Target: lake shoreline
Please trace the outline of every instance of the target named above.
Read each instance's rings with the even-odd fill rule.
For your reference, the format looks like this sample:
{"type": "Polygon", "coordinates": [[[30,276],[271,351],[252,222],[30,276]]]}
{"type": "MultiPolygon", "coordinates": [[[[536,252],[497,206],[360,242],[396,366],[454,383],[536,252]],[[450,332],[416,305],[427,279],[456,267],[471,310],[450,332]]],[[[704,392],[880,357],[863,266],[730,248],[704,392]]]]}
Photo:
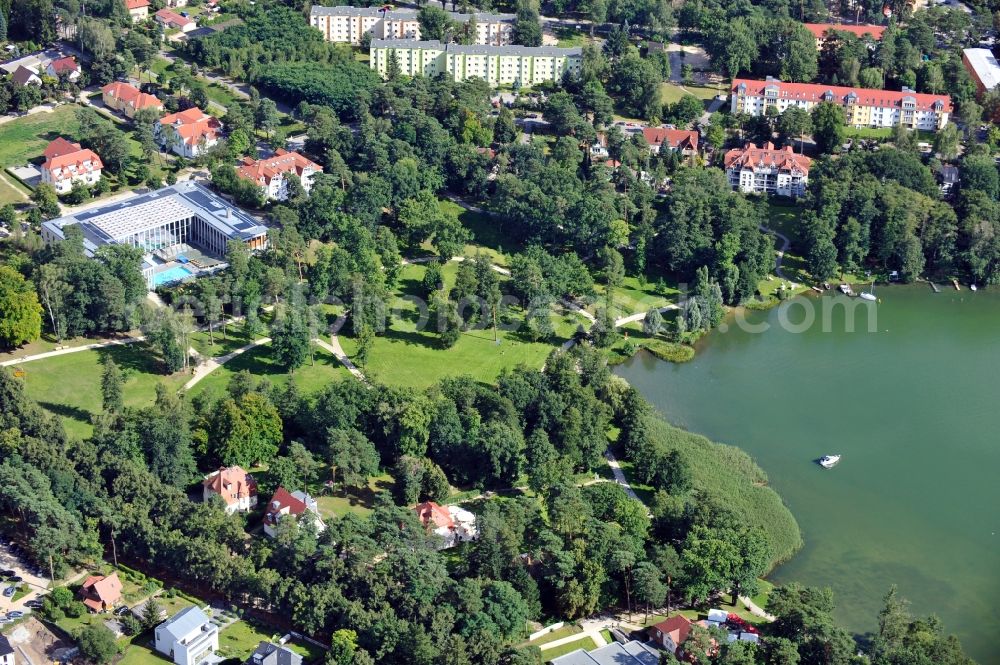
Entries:
{"type": "Polygon", "coordinates": [[[989,663],[983,630],[964,627],[980,612],[989,626],[1000,628],[1000,613],[987,602],[1000,587],[988,561],[1000,558],[990,533],[997,521],[978,505],[1000,505],[1000,493],[980,476],[999,461],[986,436],[997,425],[986,387],[1000,367],[1000,344],[988,332],[1000,323],[1000,293],[989,289],[955,291],[950,284],[936,293],[926,282],[884,287],[875,332],[868,332],[863,318],[857,333],[808,330],[795,335],[777,325],[777,310],[742,312],[753,323],[771,323],[771,335],[751,334],[734,324],[735,310],[728,312],[724,328],[695,341],[695,361],[683,364],[655,362],[653,353],[638,353],[613,369],[637,389],[676,427],[739,447],[767,472],[772,485],[801,527],[805,545],[768,575],[768,580],[834,587],[840,621],[859,635],[871,630],[888,583],[899,582],[901,594],[911,599],[916,614],[938,614],[961,639],[969,655],[989,663]],[[845,453],[844,462],[832,472],[819,468],[813,460],[830,453],[845,453]],[[943,438],[967,453],[941,460],[935,444],[943,438]],[[795,408],[804,403],[833,408],[795,408]],[[957,532],[941,544],[939,534],[957,532]]]}

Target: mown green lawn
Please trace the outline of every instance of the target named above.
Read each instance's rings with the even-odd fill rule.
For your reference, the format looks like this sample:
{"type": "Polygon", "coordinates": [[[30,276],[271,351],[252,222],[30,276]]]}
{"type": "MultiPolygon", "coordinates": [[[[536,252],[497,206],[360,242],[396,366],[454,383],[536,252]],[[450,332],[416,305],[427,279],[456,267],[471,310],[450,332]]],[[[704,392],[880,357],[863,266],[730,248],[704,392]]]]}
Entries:
{"type": "MultiPolygon", "coordinates": [[[[636,276],[628,276],[623,281],[622,285],[615,289],[612,303],[615,318],[623,317],[661,307],[678,301],[679,290],[672,280],[662,284],[649,280],[644,281],[636,276]]],[[[598,309],[607,306],[606,286],[598,283],[595,288],[597,295],[595,302],[587,308],[592,313],[596,313],[598,309]]]]}
{"type": "Polygon", "coordinates": [[[565,638],[582,632],[583,629],[578,624],[567,624],[560,628],[552,631],[532,641],[525,643],[536,646],[540,646],[556,640],[565,638]]]}
{"type": "Polygon", "coordinates": [[[587,636],[583,636],[579,640],[575,640],[563,645],[542,651],[542,660],[547,663],[556,658],[580,649],[588,651],[596,649],[597,645],[591,637],[587,636]]]}
{"type": "MultiPolygon", "coordinates": [[[[505,254],[519,252],[523,247],[512,239],[505,232],[504,218],[466,210],[457,204],[449,200],[442,200],[438,203],[443,211],[457,214],[460,221],[472,234],[473,240],[464,247],[464,253],[468,256],[473,256],[478,251],[487,253],[495,265],[508,266],[505,254]]],[[[422,248],[432,253],[429,242],[422,248]]]]}
{"type": "Polygon", "coordinates": [[[581,47],[589,43],[591,40],[588,34],[574,29],[564,28],[560,28],[555,31],[555,35],[558,39],[558,48],[565,48],[581,47]]]}
{"type": "Polygon", "coordinates": [[[23,364],[26,375],[23,379],[27,395],[53,414],[61,417],[69,434],[80,437],[88,436],[91,432],[91,417],[102,410],[100,385],[104,359],[111,357],[123,372],[125,380],[124,397],[126,406],[140,407],[152,404],[155,398],[155,387],[162,382],[172,391],[179,389],[187,379],[187,375],[180,373],[168,376],[163,374],[158,356],[143,343],[135,343],[67,354],[23,364]]]}
{"type": "Polygon", "coordinates": [[[691,85],[683,86],[675,83],[667,82],[661,83],[661,100],[664,104],[677,102],[686,94],[691,94],[697,97],[704,102],[712,99],[719,94],[724,94],[726,91],[724,87],[719,88],[695,85],[691,85]]]}
{"type": "Polygon", "coordinates": [[[348,488],[334,492],[333,494],[317,497],[317,501],[320,511],[324,518],[339,518],[349,513],[364,516],[371,512],[374,507],[375,495],[380,492],[391,490],[394,480],[388,473],[369,478],[367,486],[363,488],[348,488]]]}
{"type": "Polygon", "coordinates": [[[227,354],[250,343],[250,338],[246,335],[242,322],[227,324],[225,338],[221,324],[216,326],[214,331],[211,335],[208,331],[201,331],[194,333],[190,336],[191,344],[199,354],[209,357],[215,357],[227,354]]]}
{"type": "Polygon", "coordinates": [[[257,647],[261,641],[276,641],[281,638],[277,632],[241,619],[228,626],[219,633],[219,649],[218,654],[224,658],[238,658],[241,662],[246,660],[257,647]]]}
{"type": "MultiPolygon", "coordinates": [[[[421,323],[421,311],[414,301],[400,299],[404,295],[415,297],[420,291],[419,283],[426,269],[425,265],[409,265],[404,268],[395,294],[400,298],[390,303],[394,315],[384,335],[377,336],[363,370],[372,380],[389,384],[424,388],[447,376],[467,374],[480,381],[493,383],[504,368],[513,368],[522,364],[536,368],[541,367],[551,350],[570,338],[583,320],[580,316],[559,310],[552,314],[557,337],[549,342],[532,342],[523,332],[498,330],[499,343],[495,342],[492,327],[469,330],[461,334],[459,341],[449,349],[442,348],[432,320],[421,323]]],[[[341,332],[340,339],[345,351],[352,359],[356,357],[357,343],[350,330],[341,332]]],[[[446,288],[450,288],[456,278],[457,262],[444,265],[443,275],[446,288]]],[[[520,311],[512,311],[509,318],[510,325],[521,327],[523,316],[520,311]]]]}
{"type": "MultiPolygon", "coordinates": [[[[28,195],[20,189],[18,185],[10,184],[4,180],[0,180],[0,206],[5,205],[9,203],[16,204],[22,203],[28,201],[28,195]]],[[[5,173],[4,178],[10,179],[13,184],[13,176],[5,173]]]]}
{"type": "MultiPolygon", "coordinates": [[[[238,372],[246,370],[257,377],[266,379],[273,384],[282,385],[286,384],[290,376],[286,368],[280,365],[272,358],[269,344],[265,344],[248,351],[234,358],[214,371],[192,388],[194,394],[211,391],[220,396],[225,392],[232,376],[238,372]]],[[[291,375],[299,388],[305,393],[313,393],[325,387],[329,382],[342,380],[351,376],[334,355],[317,346],[315,346],[315,364],[310,364],[308,360],[291,375]]]]}
{"type": "Polygon", "coordinates": [[[52,113],[42,112],[17,118],[0,126],[0,167],[5,168],[9,166],[22,165],[39,158],[49,142],[60,136],[69,137],[75,139],[79,131],[79,124],[76,119],[75,113],[79,106],[71,104],[58,106],[52,113]]]}

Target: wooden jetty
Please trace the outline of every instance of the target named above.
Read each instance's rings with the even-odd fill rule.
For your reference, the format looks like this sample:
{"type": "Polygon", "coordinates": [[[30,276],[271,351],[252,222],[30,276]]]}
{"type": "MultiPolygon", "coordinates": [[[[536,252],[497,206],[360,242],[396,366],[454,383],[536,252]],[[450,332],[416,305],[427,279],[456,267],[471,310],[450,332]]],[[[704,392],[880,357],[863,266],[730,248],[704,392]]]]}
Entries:
{"type": "Polygon", "coordinates": [[[935,293],[940,293],[940,289],[934,282],[930,282],[931,287],[935,293]]]}

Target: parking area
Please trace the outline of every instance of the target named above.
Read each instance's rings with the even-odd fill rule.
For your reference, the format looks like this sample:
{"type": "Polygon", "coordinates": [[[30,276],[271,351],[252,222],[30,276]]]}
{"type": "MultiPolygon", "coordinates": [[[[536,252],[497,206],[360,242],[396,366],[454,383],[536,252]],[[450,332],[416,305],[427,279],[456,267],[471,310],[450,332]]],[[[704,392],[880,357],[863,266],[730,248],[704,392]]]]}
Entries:
{"type": "Polygon", "coordinates": [[[35,601],[48,590],[50,581],[43,571],[28,562],[18,546],[3,540],[0,544],[0,618],[12,611],[25,611],[35,601]],[[13,592],[8,591],[13,588],[13,592]]]}

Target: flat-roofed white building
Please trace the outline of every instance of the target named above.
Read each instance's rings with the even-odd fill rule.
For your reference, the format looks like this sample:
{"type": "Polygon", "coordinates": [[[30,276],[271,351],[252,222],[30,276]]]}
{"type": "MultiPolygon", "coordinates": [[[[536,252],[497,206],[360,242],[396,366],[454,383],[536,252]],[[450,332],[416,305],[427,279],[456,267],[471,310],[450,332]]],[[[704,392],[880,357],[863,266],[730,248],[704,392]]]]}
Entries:
{"type": "MultiPolygon", "coordinates": [[[[141,248],[146,252],[142,270],[150,289],[163,283],[156,278],[163,272],[175,268],[174,257],[193,246],[215,257],[224,257],[230,240],[243,241],[250,250],[263,250],[267,244],[267,228],[246,213],[192,181],[184,181],[143,195],[77,212],[42,223],[42,238],[48,245],[64,240],[66,226],[77,225],[83,233],[84,251],[92,257],[99,247],[108,244],[125,244],[141,248]]],[[[196,274],[185,267],[187,274],[196,274]]]]}
{"type": "MultiPolygon", "coordinates": [[[[375,39],[398,39],[421,40],[419,11],[412,9],[386,9],[379,7],[356,7],[348,6],[326,7],[313,5],[310,14],[310,24],[322,33],[326,41],[355,44],[360,44],[365,34],[369,34],[375,39]]],[[[505,45],[511,42],[515,15],[482,12],[471,14],[449,12],[448,16],[455,23],[466,23],[475,19],[477,44],[505,45]]]]}
{"type": "Polygon", "coordinates": [[[476,77],[481,78],[494,87],[507,85],[529,87],[560,79],[566,71],[578,73],[582,64],[582,49],[574,48],[507,46],[494,46],[443,44],[439,41],[373,40],[370,47],[370,66],[382,76],[386,76],[390,53],[394,53],[402,74],[409,76],[421,75],[431,77],[444,73],[457,82],[476,77]]]}
{"type": "Polygon", "coordinates": [[[991,50],[982,48],[968,48],[963,50],[962,62],[976,85],[978,93],[981,95],[994,89],[1000,84],[1000,65],[991,50]]]}

